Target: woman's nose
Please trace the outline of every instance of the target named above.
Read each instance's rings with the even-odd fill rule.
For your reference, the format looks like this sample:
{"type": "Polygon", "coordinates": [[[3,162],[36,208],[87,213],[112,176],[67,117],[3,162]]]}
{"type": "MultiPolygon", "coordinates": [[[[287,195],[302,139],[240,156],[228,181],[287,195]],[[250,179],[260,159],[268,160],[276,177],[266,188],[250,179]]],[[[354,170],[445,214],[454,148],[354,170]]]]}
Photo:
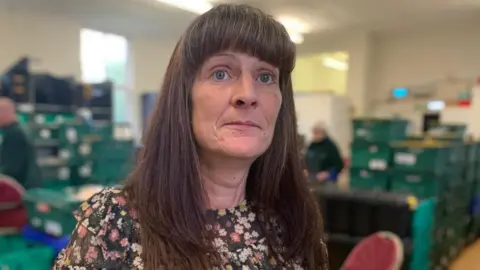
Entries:
{"type": "Polygon", "coordinates": [[[255,86],[255,81],[251,75],[242,75],[241,79],[237,81],[232,97],[232,106],[239,108],[243,108],[256,107],[258,104],[258,99],[255,86]]]}

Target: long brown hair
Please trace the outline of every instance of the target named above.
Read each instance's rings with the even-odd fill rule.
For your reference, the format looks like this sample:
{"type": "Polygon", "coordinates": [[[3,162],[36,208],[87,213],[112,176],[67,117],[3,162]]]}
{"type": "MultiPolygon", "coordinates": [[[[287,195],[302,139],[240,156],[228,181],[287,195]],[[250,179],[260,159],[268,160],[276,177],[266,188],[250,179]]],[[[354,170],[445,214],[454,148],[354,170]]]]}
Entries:
{"type": "MultiPolygon", "coordinates": [[[[275,129],[275,135],[269,149],[253,163],[247,180],[246,195],[248,200],[256,205],[266,216],[265,221],[274,216],[279,217],[284,227],[282,239],[286,249],[281,255],[286,260],[300,257],[308,269],[322,269],[326,259],[322,247],[323,225],[316,201],[307,188],[298,154],[296,122],[291,76],[295,61],[295,46],[291,41],[284,27],[270,16],[257,9],[244,5],[220,5],[195,19],[178,42],[169,63],[153,115],[144,138],[144,148],[140,156],[140,161],[127,183],[125,188],[129,201],[137,209],[141,232],[141,241],[145,265],[147,270],[168,269],[209,269],[212,265],[211,255],[215,253],[205,231],[206,225],[204,195],[199,168],[199,160],[195,138],[192,128],[192,112],[191,89],[198,70],[209,57],[224,51],[244,52],[280,68],[280,87],[283,99],[275,129]]],[[[271,248],[274,242],[272,235],[267,235],[271,248]]]]}

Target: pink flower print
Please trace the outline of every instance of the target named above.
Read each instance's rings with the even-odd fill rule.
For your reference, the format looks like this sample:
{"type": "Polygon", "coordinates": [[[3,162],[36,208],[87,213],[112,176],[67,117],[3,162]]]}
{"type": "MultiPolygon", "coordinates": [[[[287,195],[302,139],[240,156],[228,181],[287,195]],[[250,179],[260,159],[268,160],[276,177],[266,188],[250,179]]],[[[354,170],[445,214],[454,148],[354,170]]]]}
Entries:
{"type": "Polygon", "coordinates": [[[122,205],[122,206],[126,204],[126,201],[124,197],[120,196],[118,197],[115,198],[115,199],[118,203],[118,204],[122,205]]]}
{"type": "Polygon", "coordinates": [[[116,229],[112,229],[109,236],[109,239],[113,242],[117,241],[119,238],[119,231],[116,229]]]}
{"type": "Polygon", "coordinates": [[[98,237],[104,236],[105,234],[105,229],[102,228],[101,230],[100,228],[97,234],[98,237]]]}
{"type": "Polygon", "coordinates": [[[107,260],[115,260],[121,257],[119,252],[117,251],[105,251],[104,253],[103,251],[104,258],[107,260]]]}
{"type": "Polygon", "coordinates": [[[65,258],[70,258],[70,256],[72,249],[71,248],[67,248],[65,251],[65,258]]]}
{"type": "Polygon", "coordinates": [[[261,253],[257,252],[255,252],[255,258],[260,261],[262,261],[264,257],[261,253]]]}
{"type": "Polygon", "coordinates": [[[126,247],[129,243],[128,239],[127,238],[123,238],[120,243],[122,247],[126,247]]]}
{"type": "Polygon", "coordinates": [[[79,226],[78,227],[77,231],[79,238],[83,238],[87,235],[88,229],[81,225],[79,226]]]}
{"type": "Polygon", "coordinates": [[[221,227],[220,224],[216,224],[215,226],[215,230],[218,231],[222,228],[221,227]]]}
{"type": "Polygon", "coordinates": [[[130,215],[133,219],[137,219],[137,211],[134,209],[130,209],[129,213],[130,215]]]}
{"type": "Polygon", "coordinates": [[[91,208],[89,208],[85,211],[84,216],[86,218],[87,218],[93,213],[93,209],[91,208]]]}
{"type": "Polygon", "coordinates": [[[232,241],[236,243],[239,242],[240,242],[240,235],[238,233],[234,232],[230,235],[232,241]]]}
{"type": "Polygon", "coordinates": [[[98,251],[93,247],[90,247],[88,250],[86,255],[85,258],[88,263],[92,263],[93,261],[97,259],[98,255],[98,251]]]}

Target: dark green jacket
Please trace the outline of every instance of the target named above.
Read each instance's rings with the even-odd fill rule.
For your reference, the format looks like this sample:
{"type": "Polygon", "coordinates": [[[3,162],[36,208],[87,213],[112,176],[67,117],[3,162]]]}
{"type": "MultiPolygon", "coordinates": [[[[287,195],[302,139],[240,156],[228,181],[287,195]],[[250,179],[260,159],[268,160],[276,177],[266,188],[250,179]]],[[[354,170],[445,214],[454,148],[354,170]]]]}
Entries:
{"type": "Polygon", "coordinates": [[[3,140],[0,150],[0,173],[4,174],[13,178],[19,182],[24,188],[28,189],[41,186],[41,179],[40,170],[36,162],[36,154],[34,146],[25,133],[17,123],[15,123],[6,127],[2,128],[3,140]]]}
{"type": "Polygon", "coordinates": [[[344,164],[338,149],[334,142],[329,139],[330,138],[326,138],[319,142],[312,142],[308,148],[306,155],[306,164],[308,171],[312,174],[323,171],[331,172],[332,170],[338,173],[344,168],[344,164]]]}

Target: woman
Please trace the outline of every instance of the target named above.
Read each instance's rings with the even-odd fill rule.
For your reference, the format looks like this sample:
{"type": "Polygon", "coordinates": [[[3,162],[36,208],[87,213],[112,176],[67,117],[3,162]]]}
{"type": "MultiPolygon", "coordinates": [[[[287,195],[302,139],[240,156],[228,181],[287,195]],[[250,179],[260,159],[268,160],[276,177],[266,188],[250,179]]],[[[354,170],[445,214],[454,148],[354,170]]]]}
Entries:
{"type": "Polygon", "coordinates": [[[258,9],[241,5],[221,5],[198,17],[190,26],[177,44],[167,69],[161,91],[145,138],[140,162],[123,189],[108,189],[92,197],[76,214],[79,223],[67,248],[60,254],[56,264],[57,269],[73,269],[77,266],[89,269],[149,269],[327,269],[326,249],[322,239],[322,220],[315,200],[307,188],[300,163],[296,141],[296,122],[290,73],[294,66],[295,48],[283,26],[258,9]]]}
{"type": "Polygon", "coordinates": [[[319,181],[332,180],[336,180],[337,175],[343,170],[344,164],[337,146],[329,137],[323,124],[321,123],[316,123],[312,129],[312,141],[306,153],[306,163],[308,172],[311,178],[319,181]]]}

